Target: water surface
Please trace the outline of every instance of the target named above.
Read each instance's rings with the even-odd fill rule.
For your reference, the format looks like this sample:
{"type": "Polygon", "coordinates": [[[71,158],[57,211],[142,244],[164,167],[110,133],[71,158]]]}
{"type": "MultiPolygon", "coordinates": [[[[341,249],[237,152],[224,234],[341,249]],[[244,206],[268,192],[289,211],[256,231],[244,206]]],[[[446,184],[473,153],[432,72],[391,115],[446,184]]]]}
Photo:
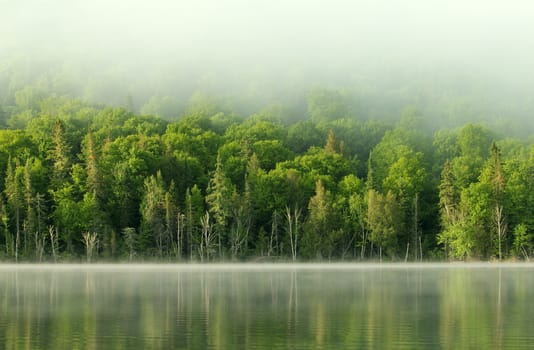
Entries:
{"type": "Polygon", "coordinates": [[[534,265],[523,264],[427,265],[330,265],[106,265],[0,265],[0,348],[11,349],[347,349],[472,349],[529,348],[534,342],[534,265]]]}

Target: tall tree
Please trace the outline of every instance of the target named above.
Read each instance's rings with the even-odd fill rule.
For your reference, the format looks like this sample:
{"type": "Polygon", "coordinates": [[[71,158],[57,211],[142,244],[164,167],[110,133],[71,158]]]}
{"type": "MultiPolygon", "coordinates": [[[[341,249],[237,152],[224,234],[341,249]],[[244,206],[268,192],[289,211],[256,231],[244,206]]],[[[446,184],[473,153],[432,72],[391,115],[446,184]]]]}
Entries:
{"type": "Polygon", "coordinates": [[[85,138],[84,153],[85,163],[85,167],[87,178],[87,192],[94,192],[99,203],[100,208],[100,202],[103,201],[104,194],[103,192],[102,175],[100,169],[93,133],[92,133],[91,128],[85,138]]]}
{"type": "Polygon", "coordinates": [[[218,155],[215,170],[209,182],[205,199],[209,211],[215,222],[214,229],[217,237],[219,257],[223,258],[223,248],[229,216],[231,215],[231,200],[233,191],[231,183],[226,176],[223,170],[220,157],[218,155]]]}
{"type": "Polygon", "coordinates": [[[144,194],[141,206],[141,214],[142,218],[141,227],[141,235],[145,250],[155,246],[157,256],[163,257],[164,250],[168,248],[168,238],[165,234],[165,191],[161,172],[157,172],[156,176],[152,175],[147,178],[144,184],[144,194]]]}
{"type": "Polygon", "coordinates": [[[315,195],[310,198],[308,206],[308,215],[303,229],[302,250],[306,257],[310,258],[327,256],[330,259],[335,248],[336,240],[335,234],[336,230],[333,206],[333,201],[331,193],[325,189],[320,178],[316,183],[315,195]]]}
{"type": "Polygon", "coordinates": [[[441,174],[441,181],[439,187],[439,194],[442,222],[442,226],[447,227],[454,224],[457,220],[458,216],[459,196],[455,183],[455,178],[452,172],[450,162],[446,161],[441,174]]]}
{"type": "Polygon", "coordinates": [[[403,237],[403,241],[407,246],[407,252],[411,252],[414,259],[420,258],[421,246],[421,232],[419,219],[420,211],[420,195],[424,188],[427,176],[427,173],[422,161],[423,155],[419,152],[414,152],[407,147],[400,146],[397,150],[399,157],[391,166],[385,179],[382,186],[385,191],[391,192],[398,199],[402,213],[402,226],[398,228],[401,232],[397,233],[399,238],[403,237]]]}
{"type": "Polygon", "coordinates": [[[299,244],[301,236],[300,228],[301,224],[301,217],[302,213],[301,209],[296,206],[292,209],[287,206],[285,211],[286,225],[286,232],[290,242],[291,256],[293,261],[297,260],[299,249],[299,244]]]}
{"type": "Polygon", "coordinates": [[[188,252],[191,259],[194,257],[196,249],[194,248],[200,245],[201,239],[200,235],[201,229],[201,220],[204,214],[204,199],[198,186],[194,185],[191,189],[188,188],[186,192],[185,203],[185,219],[186,235],[188,243],[188,252]]]}
{"type": "Polygon", "coordinates": [[[36,214],[33,203],[34,199],[34,196],[32,184],[32,167],[31,160],[28,158],[26,161],[24,168],[24,180],[23,178],[24,186],[25,217],[23,224],[24,238],[23,250],[25,256],[29,256],[29,245],[31,241],[31,236],[35,234],[37,226],[37,222],[36,214]]]}
{"type": "Polygon", "coordinates": [[[15,237],[12,251],[14,255],[15,261],[18,261],[20,246],[20,239],[22,219],[22,214],[24,202],[20,177],[17,173],[17,168],[19,168],[19,163],[18,159],[15,159],[14,164],[10,157],[8,164],[5,180],[5,190],[9,211],[13,214],[14,220],[13,219],[15,230],[15,237]]]}
{"type": "Polygon", "coordinates": [[[402,226],[402,217],[401,210],[396,197],[390,190],[385,196],[374,190],[369,190],[368,195],[368,206],[367,219],[370,230],[370,234],[369,238],[372,243],[378,246],[379,250],[379,257],[382,261],[383,249],[390,257],[394,257],[398,252],[397,250],[398,234],[402,226]]]}
{"type": "Polygon", "coordinates": [[[488,166],[488,173],[483,173],[482,180],[488,181],[491,187],[493,206],[492,215],[492,227],[496,235],[497,247],[497,256],[500,261],[503,257],[503,240],[505,239],[507,232],[507,220],[504,206],[505,200],[505,187],[506,183],[502,166],[501,153],[495,142],[492,145],[490,159],[488,166]]]}
{"type": "Polygon", "coordinates": [[[59,188],[68,177],[69,167],[71,162],[70,157],[70,147],[66,139],[64,126],[61,120],[57,119],[53,127],[52,142],[52,148],[49,154],[49,157],[52,162],[52,184],[54,188],[59,188]]]}
{"type": "Polygon", "coordinates": [[[13,239],[11,233],[9,229],[9,219],[7,207],[6,202],[2,194],[0,192],[0,216],[1,230],[4,240],[5,252],[7,256],[14,256],[14,244],[13,239]]]}

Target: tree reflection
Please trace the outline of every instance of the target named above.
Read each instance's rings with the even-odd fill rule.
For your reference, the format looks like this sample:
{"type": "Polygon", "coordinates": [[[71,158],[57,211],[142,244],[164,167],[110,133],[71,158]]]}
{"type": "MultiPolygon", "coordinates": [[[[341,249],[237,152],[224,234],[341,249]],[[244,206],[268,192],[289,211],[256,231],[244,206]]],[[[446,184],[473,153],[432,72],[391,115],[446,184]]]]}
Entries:
{"type": "Polygon", "coordinates": [[[424,349],[437,347],[447,349],[528,347],[534,339],[527,325],[532,324],[534,315],[529,307],[534,283],[530,269],[524,268],[363,268],[336,271],[292,268],[275,268],[271,269],[175,268],[102,268],[18,268],[0,270],[0,348],[13,349],[40,348],[67,349],[130,349],[134,348],[171,349],[285,348],[304,349],[339,347],[378,349],[389,348],[424,349]]]}

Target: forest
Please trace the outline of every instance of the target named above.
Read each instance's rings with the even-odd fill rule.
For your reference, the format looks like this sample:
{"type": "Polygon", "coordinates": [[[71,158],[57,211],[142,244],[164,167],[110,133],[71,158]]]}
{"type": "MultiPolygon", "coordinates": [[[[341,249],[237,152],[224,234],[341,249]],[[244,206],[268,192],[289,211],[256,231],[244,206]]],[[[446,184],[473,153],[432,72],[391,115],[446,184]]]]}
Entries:
{"type": "MultiPolygon", "coordinates": [[[[224,100],[196,93],[178,116],[169,118],[141,113],[131,106],[112,107],[78,98],[49,94],[31,85],[4,96],[0,137],[0,244],[2,261],[294,261],[383,260],[392,261],[530,259],[534,246],[534,145],[532,137],[507,134],[489,122],[459,123],[453,127],[431,126],[415,105],[405,107],[399,115],[384,120],[355,114],[346,91],[319,87],[309,90],[300,117],[287,117],[296,109],[275,103],[245,117],[228,108],[224,100]]],[[[158,110],[166,101],[152,99],[148,102],[158,110]]]]}
{"type": "Polygon", "coordinates": [[[276,2],[260,0],[132,1],[30,0],[24,2],[4,1],[0,6],[0,247],[0,260],[23,262],[194,261],[369,261],[529,260],[534,252],[534,41],[532,23],[534,9],[529,2],[435,1],[414,0],[402,5],[384,1],[304,1],[276,2]]]}

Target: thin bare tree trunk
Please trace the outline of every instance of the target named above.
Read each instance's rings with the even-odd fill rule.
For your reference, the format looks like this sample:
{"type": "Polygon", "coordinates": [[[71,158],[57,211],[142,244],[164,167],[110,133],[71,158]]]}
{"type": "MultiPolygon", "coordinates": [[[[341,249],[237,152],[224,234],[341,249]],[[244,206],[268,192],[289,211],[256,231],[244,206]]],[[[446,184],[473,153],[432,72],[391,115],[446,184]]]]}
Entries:
{"type": "Polygon", "coordinates": [[[300,209],[296,208],[296,206],[292,214],[290,207],[286,207],[286,215],[288,226],[287,228],[290,240],[291,251],[292,255],[292,261],[296,261],[297,256],[298,244],[298,226],[300,218],[301,213],[300,209]]]}
{"type": "Polygon", "coordinates": [[[54,226],[49,226],[49,233],[51,244],[52,253],[54,261],[55,262],[57,262],[57,249],[58,233],[57,228],[54,228],[54,226]]]}
{"type": "Polygon", "coordinates": [[[498,250],[499,260],[502,260],[502,241],[504,237],[506,234],[506,224],[504,220],[503,210],[503,206],[498,204],[495,208],[495,220],[497,228],[498,244],[498,250]]]}

